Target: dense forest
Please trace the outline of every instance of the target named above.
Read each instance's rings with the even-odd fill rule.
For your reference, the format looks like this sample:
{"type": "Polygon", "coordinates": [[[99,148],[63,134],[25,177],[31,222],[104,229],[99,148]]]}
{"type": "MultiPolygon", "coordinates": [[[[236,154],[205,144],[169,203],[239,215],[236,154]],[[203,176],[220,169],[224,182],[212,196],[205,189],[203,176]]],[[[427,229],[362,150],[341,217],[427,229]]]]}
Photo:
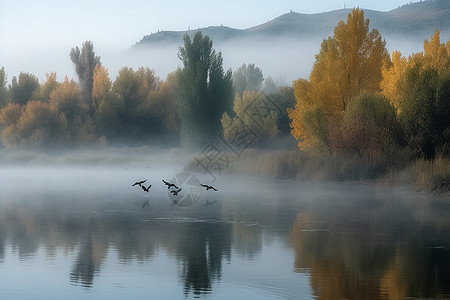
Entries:
{"type": "Polygon", "coordinates": [[[450,42],[441,43],[439,30],[424,42],[423,51],[405,57],[398,50],[390,54],[383,38],[375,28],[371,29],[363,10],[355,9],[334,28],[334,35],[324,39],[316,56],[309,78],[295,80],[292,86],[277,86],[270,77],[264,79],[262,70],[252,63],[244,64],[236,70],[224,70],[222,54],[214,51],[212,40],[198,31],[194,36],[185,35],[177,56],[183,66],[169,74],[165,81],[155,76],[154,70],[143,67],[136,70],[124,66],[112,82],[107,71],[94,51],[93,42],[87,41],[81,46],[72,48],[69,55],[78,76],[76,80],[67,77],[58,83],[55,73],[48,73],[43,84],[33,74],[23,73],[13,77],[8,85],[5,68],[0,68],[0,119],[2,147],[9,149],[39,149],[122,144],[134,146],[162,144],[200,150],[217,135],[233,143],[251,143],[250,160],[244,168],[254,160],[271,158],[278,163],[265,171],[258,167],[258,172],[277,177],[299,178],[310,177],[330,179],[399,178],[397,171],[414,166],[418,177],[424,177],[423,168],[431,168],[432,189],[450,189],[449,157],[450,151],[450,42]],[[279,142],[281,138],[296,138],[298,149],[266,154],[251,152],[279,142]],[[264,103],[264,109],[254,103],[264,103]]]}

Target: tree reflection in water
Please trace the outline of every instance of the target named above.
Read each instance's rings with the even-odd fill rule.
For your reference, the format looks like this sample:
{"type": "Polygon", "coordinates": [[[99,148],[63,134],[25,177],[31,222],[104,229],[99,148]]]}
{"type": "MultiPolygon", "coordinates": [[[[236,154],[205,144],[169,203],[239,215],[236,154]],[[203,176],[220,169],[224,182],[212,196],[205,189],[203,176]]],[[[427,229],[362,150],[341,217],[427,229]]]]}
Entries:
{"type": "Polygon", "coordinates": [[[340,207],[333,204],[327,209],[298,212],[296,220],[292,227],[291,236],[296,255],[294,264],[297,272],[308,272],[311,277],[311,285],[318,299],[405,299],[411,297],[433,298],[439,295],[450,295],[450,241],[448,237],[450,227],[448,212],[439,218],[439,209],[432,205],[427,207],[403,206],[395,208],[380,203],[354,211],[349,207],[340,207]],[[418,219],[417,212],[421,214],[418,219]]]}
{"type": "MultiPolygon", "coordinates": [[[[449,207],[438,207],[430,202],[417,207],[398,200],[381,201],[373,194],[365,194],[363,199],[335,199],[333,195],[308,201],[289,194],[280,195],[277,189],[272,194],[256,195],[254,199],[247,195],[220,199],[216,204],[207,206],[199,205],[188,211],[174,211],[165,198],[159,206],[151,201],[151,209],[141,210],[140,203],[133,207],[128,198],[119,199],[124,206],[112,204],[96,204],[89,198],[59,198],[55,195],[42,195],[43,200],[35,197],[27,204],[19,198],[8,201],[5,196],[0,203],[0,263],[4,264],[9,247],[24,262],[44,248],[49,259],[57,253],[73,253],[74,257],[67,271],[70,284],[90,288],[94,287],[96,277],[100,275],[104,262],[109,254],[115,260],[112,264],[152,263],[152,257],[162,254],[178,266],[177,285],[186,298],[212,293],[216,285],[226,277],[223,273],[224,262],[230,262],[230,271],[236,262],[249,261],[264,263],[257,260],[271,239],[280,242],[285,253],[276,253],[274,257],[294,251],[295,257],[292,263],[296,272],[307,273],[310,285],[316,297],[322,299],[404,299],[410,297],[434,298],[450,296],[450,228],[449,207]],[[232,253],[236,259],[231,261],[232,253]]],[[[154,276],[153,270],[144,269],[142,276],[154,276]]]]}
{"type": "Polygon", "coordinates": [[[90,218],[87,222],[86,229],[81,233],[80,240],[79,252],[74,265],[70,273],[70,279],[71,283],[76,284],[80,283],[84,287],[89,288],[93,286],[94,278],[95,274],[99,271],[100,267],[99,264],[96,265],[93,255],[92,234],[91,235],[92,226],[92,222],[90,218]]]}
{"type": "Polygon", "coordinates": [[[231,225],[227,224],[211,223],[208,222],[204,223],[186,223],[180,231],[179,241],[176,248],[177,256],[182,265],[181,274],[184,281],[184,288],[186,297],[191,292],[197,296],[202,294],[211,292],[211,285],[213,280],[220,280],[222,269],[222,261],[226,256],[229,260],[231,248],[231,225]]]}

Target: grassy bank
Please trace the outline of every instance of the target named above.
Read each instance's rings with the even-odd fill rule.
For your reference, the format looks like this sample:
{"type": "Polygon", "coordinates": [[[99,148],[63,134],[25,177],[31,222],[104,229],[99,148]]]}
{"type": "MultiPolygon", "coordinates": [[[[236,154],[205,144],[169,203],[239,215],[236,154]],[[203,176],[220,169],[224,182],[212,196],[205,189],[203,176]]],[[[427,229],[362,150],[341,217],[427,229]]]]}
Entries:
{"type": "Polygon", "coordinates": [[[450,158],[445,158],[439,156],[433,160],[428,160],[420,159],[413,162],[404,168],[399,170],[393,170],[382,176],[378,179],[378,183],[382,185],[393,186],[410,186],[419,191],[431,192],[437,194],[450,194],[450,158]]]}
{"type": "Polygon", "coordinates": [[[229,172],[278,179],[329,181],[350,181],[369,180],[386,187],[403,186],[411,187],[416,190],[438,194],[450,194],[450,158],[439,156],[433,160],[413,159],[411,153],[405,150],[396,151],[382,157],[365,157],[326,153],[308,152],[295,150],[289,151],[265,151],[252,149],[244,152],[230,167],[229,172]]]}

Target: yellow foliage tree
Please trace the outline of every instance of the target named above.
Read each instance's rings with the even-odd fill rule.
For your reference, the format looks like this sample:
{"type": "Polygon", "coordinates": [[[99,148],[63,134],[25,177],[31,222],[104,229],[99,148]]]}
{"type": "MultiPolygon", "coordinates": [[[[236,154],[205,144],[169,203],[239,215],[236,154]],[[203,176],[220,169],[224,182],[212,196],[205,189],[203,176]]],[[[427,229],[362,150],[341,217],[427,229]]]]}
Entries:
{"type": "Polygon", "coordinates": [[[93,83],[92,96],[93,100],[94,110],[95,112],[99,106],[101,101],[103,101],[107,99],[111,91],[112,83],[109,77],[108,69],[101,65],[96,65],[93,72],[93,83]]]}
{"type": "Polygon", "coordinates": [[[50,107],[59,113],[64,113],[68,121],[73,121],[79,118],[83,118],[87,113],[88,108],[87,103],[84,102],[81,97],[81,93],[80,89],[77,84],[72,78],[70,81],[66,75],[64,82],[52,91],[50,95],[50,107]]]}
{"type": "Polygon", "coordinates": [[[407,58],[403,56],[400,51],[394,51],[392,54],[392,64],[385,64],[382,69],[382,73],[383,79],[381,83],[382,92],[391,102],[396,109],[398,113],[401,113],[401,106],[399,103],[402,88],[405,84],[405,75],[407,70],[413,68],[418,68],[421,72],[428,68],[436,70],[441,77],[450,76],[450,41],[445,44],[440,42],[440,32],[438,29],[429,41],[427,38],[424,42],[424,52],[414,53],[407,58]]]}
{"type": "Polygon", "coordinates": [[[12,104],[6,107],[2,112],[2,124],[5,120],[5,116],[9,114],[8,120],[12,123],[3,130],[1,139],[4,146],[9,147],[19,147],[23,146],[33,148],[38,148],[50,146],[61,145],[65,142],[67,125],[64,115],[58,115],[57,112],[50,108],[50,104],[39,101],[30,101],[20,109],[16,106],[12,104]]]}
{"type": "Polygon", "coordinates": [[[340,21],[334,31],[334,36],[324,40],[321,45],[321,50],[316,56],[309,80],[299,79],[294,82],[294,92],[296,100],[295,108],[287,111],[292,121],[291,126],[293,136],[299,140],[299,145],[301,149],[326,147],[330,150],[329,137],[329,128],[336,124],[351,99],[363,92],[375,92],[380,90],[380,83],[382,79],[381,69],[383,64],[390,65],[390,59],[386,48],[386,44],[376,29],[369,30],[369,20],[364,18],[364,11],[357,8],[348,13],[347,22],[340,21]]]}
{"type": "Polygon", "coordinates": [[[250,90],[243,90],[242,97],[236,94],[233,107],[236,117],[232,118],[225,112],[222,116],[221,120],[224,136],[228,140],[236,138],[235,133],[247,130],[251,130],[259,140],[269,139],[275,137],[278,133],[277,121],[278,117],[277,113],[273,111],[266,112],[264,113],[258,110],[258,101],[263,101],[262,99],[263,95],[261,91],[250,90]]]}

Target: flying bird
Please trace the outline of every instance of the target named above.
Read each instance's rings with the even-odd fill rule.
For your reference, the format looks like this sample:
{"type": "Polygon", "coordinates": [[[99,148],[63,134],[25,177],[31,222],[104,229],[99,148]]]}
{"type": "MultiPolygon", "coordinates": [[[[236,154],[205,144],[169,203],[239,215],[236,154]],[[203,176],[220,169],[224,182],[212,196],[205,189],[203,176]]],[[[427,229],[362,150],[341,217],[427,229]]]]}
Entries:
{"type": "Polygon", "coordinates": [[[217,191],[217,189],[210,185],[202,184],[200,184],[201,186],[206,188],[206,190],[213,189],[211,190],[217,191]]]}
{"type": "Polygon", "coordinates": [[[179,190],[173,190],[169,191],[175,196],[178,195],[178,194],[181,190],[181,188],[177,189],[179,190]]]}
{"type": "Polygon", "coordinates": [[[150,188],[151,188],[152,185],[150,184],[147,188],[143,185],[141,185],[142,189],[146,192],[148,193],[150,188]]]}
{"type": "Polygon", "coordinates": [[[162,180],[164,184],[168,186],[168,190],[169,189],[172,187],[176,188],[177,190],[178,188],[175,184],[167,182],[164,180],[162,180]]]}
{"type": "Polygon", "coordinates": [[[136,182],[131,186],[133,186],[137,185],[142,186],[142,184],[146,182],[147,180],[148,179],[145,180],[136,182]]]}

